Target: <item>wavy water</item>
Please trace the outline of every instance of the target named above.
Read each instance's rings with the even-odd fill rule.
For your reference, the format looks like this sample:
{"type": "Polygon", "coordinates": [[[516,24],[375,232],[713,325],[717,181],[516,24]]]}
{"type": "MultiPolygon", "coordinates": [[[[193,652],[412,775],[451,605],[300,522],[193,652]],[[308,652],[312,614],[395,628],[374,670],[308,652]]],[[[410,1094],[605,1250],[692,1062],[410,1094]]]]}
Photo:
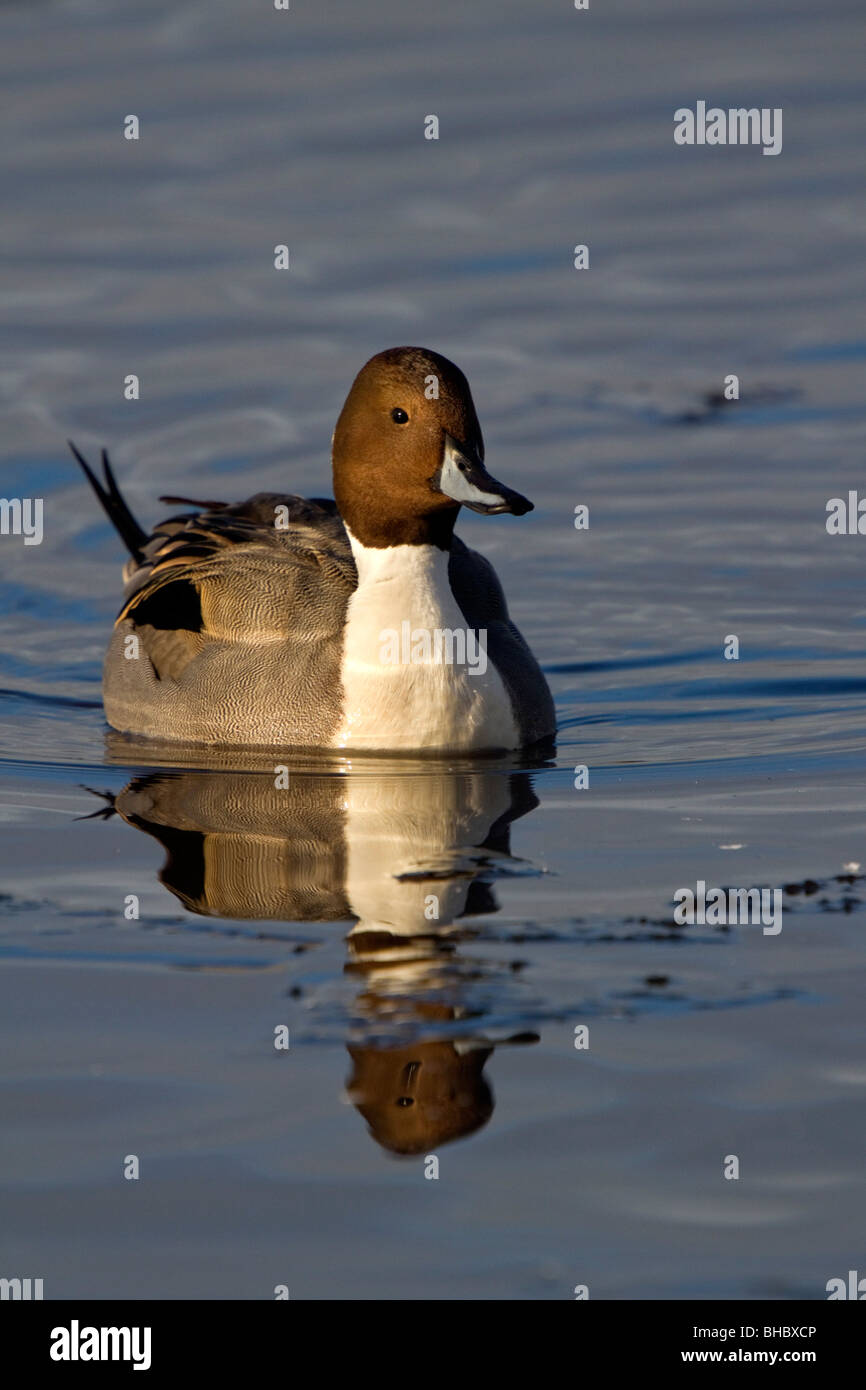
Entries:
{"type": "Polygon", "coordinates": [[[854,2],[629,0],[581,14],[560,3],[293,6],[285,15],[230,0],[47,0],[0,8],[4,116],[0,387],[2,495],[44,498],[43,543],[0,535],[0,970],[3,1261],[45,1279],[46,1296],[269,1298],[278,1278],[299,1298],[568,1298],[579,1281],[596,1297],[823,1298],[827,1279],[862,1264],[864,1102],[863,961],[866,687],[862,536],[827,534],[827,501],[859,487],[866,434],[863,375],[862,9],[854,2]],[[108,731],[101,710],[101,657],[119,604],[121,549],[64,447],[108,445],[135,514],[152,523],[164,491],[233,499],[265,488],[327,493],[329,437],[349,381],[374,350],[419,341],[455,359],[470,377],[493,471],[537,503],[529,518],[461,518],[460,534],[490,557],[555,693],[561,736],[550,760],[423,760],[281,754],[289,786],[275,786],[273,755],[142,743],[108,731]],[[722,105],[784,107],[784,151],[676,148],[672,111],[703,97],[722,105]],[[780,889],[783,928],[674,921],[674,893],[698,884],[780,889]],[[119,1172],[131,1151],[148,1173],[133,1202],[119,1172]],[[125,113],[140,115],[140,141],[121,138],[125,113]],[[722,1158],[740,1156],[741,1181],[723,1181],[722,1158]],[[424,1182],[423,1156],[440,1157],[440,1183],[424,1182]],[[292,269],[274,272],[273,246],[286,242],[292,269]],[[423,141],[426,113],[439,113],[440,141],[423,141]],[[590,245],[590,270],[574,271],[574,244],[590,245]],[[142,398],[124,401],[123,377],[135,372],[142,398]],[[740,400],[723,398],[728,373],[740,377],[740,400]]]}

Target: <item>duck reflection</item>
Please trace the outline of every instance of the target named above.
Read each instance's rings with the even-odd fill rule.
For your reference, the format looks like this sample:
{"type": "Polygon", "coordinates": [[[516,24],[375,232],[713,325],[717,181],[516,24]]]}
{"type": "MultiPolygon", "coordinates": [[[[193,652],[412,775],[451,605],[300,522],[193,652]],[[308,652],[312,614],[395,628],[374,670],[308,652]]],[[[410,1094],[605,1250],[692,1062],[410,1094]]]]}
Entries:
{"type": "MultiPolygon", "coordinates": [[[[482,1071],[495,1046],[482,1027],[499,966],[484,968],[460,959],[459,944],[472,934],[469,918],[498,910],[491,882],[499,875],[526,870],[510,853],[510,825],[538,805],[527,771],[406,772],[327,775],[172,770],[136,777],[112,801],[107,811],[158,840],[167,852],[159,879],[191,912],[220,918],[296,922],[350,922],[345,970],[358,986],[346,1044],[353,1064],[346,1091],[379,1145],[397,1155],[416,1155],[479,1130],[491,1117],[495,1101],[482,1071]]],[[[536,1041],[536,1034],[519,1033],[495,1043],[536,1041]]]]}
{"type": "Polygon", "coordinates": [[[348,1095],[367,1123],[370,1134],[384,1148],[395,1154],[418,1155],[479,1130],[489,1119],[494,1107],[493,1096],[482,1069],[494,1049],[491,1044],[457,1040],[419,1043],[403,1048],[348,1047],[354,1065],[348,1084],[348,1095]]]}

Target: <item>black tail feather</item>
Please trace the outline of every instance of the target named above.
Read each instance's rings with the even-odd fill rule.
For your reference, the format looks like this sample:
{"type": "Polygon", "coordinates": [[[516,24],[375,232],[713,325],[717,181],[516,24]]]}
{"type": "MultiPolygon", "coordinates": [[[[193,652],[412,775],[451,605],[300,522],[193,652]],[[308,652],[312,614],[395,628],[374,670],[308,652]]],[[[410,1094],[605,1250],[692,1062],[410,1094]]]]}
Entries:
{"type": "Polygon", "coordinates": [[[223,501],[196,499],[173,495],[161,495],[158,500],[162,503],[174,505],[179,504],[190,505],[202,510],[225,510],[229,504],[223,501]]]}
{"type": "Polygon", "coordinates": [[[133,516],[121,494],[111,467],[106,449],[102,449],[101,456],[104,478],[104,485],[98,479],[71,439],[68,443],[73,455],[83,470],[104,510],[135,560],[141,564],[144,557],[143,550],[148,538],[133,516]]]}
{"type": "Polygon", "coordinates": [[[79,784],[83,790],[103,800],[106,804],[88,815],[78,816],[73,819],[82,820],[94,818],[109,819],[118,813],[116,807],[116,794],[109,791],[101,792],[83,784],[79,784]]]}

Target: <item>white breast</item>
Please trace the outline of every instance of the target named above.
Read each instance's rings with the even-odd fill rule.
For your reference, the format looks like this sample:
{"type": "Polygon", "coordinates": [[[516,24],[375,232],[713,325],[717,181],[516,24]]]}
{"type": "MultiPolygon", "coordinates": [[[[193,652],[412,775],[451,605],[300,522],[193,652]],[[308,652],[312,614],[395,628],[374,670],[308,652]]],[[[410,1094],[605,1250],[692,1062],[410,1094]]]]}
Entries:
{"type": "Polygon", "coordinates": [[[402,545],[378,549],[364,547],[349,533],[360,581],[348,604],[342,661],[343,721],[333,740],[336,747],[376,750],[404,749],[458,751],[517,748],[520,740],[511,702],[501,678],[486,654],[486,633],[467,633],[466,623],[451,590],[448,575],[448,553],[433,546],[402,545]]]}

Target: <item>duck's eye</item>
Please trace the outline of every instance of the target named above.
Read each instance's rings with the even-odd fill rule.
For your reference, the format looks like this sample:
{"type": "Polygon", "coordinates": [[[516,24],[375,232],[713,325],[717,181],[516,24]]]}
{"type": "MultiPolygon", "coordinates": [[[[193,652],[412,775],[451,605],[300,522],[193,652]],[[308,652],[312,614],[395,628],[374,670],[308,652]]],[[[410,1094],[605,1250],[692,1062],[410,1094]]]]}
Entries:
{"type": "Polygon", "coordinates": [[[403,424],[408,422],[409,418],[407,412],[401,408],[394,408],[391,413],[393,421],[398,424],[403,424]]]}

